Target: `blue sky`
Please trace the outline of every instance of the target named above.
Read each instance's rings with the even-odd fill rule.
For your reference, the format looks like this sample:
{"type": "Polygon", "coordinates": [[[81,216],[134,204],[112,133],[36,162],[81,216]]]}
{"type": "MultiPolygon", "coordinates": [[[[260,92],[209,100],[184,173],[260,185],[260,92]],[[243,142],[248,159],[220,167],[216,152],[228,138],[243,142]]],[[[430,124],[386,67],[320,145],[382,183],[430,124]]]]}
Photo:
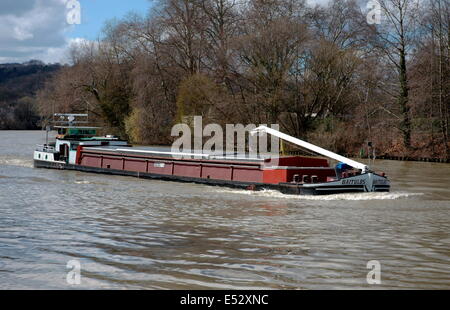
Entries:
{"type": "Polygon", "coordinates": [[[121,18],[131,11],[141,14],[146,15],[151,5],[151,1],[147,0],[79,0],[81,7],[81,24],[71,26],[71,28],[68,32],[68,36],[72,38],[83,38],[93,40],[97,38],[106,21],[113,18],[121,18]]]}

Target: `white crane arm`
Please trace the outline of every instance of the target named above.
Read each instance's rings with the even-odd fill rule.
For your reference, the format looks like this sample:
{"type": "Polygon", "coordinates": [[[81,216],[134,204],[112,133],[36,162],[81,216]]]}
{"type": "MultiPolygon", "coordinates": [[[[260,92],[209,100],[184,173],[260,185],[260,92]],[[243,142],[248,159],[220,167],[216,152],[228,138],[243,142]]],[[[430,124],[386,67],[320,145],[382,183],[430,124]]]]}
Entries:
{"type": "Polygon", "coordinates": [[[370,168],[366,165],[350,159],[317,146],[294,137],[288,135],[274,129],[265,126],[261,126],[251,131],[251,134],[254,134],[262,132],[272,135],[289,142],[317,153],[344,163],[354,168],[362,170],[363,173],[367,172],[370,168]]]}

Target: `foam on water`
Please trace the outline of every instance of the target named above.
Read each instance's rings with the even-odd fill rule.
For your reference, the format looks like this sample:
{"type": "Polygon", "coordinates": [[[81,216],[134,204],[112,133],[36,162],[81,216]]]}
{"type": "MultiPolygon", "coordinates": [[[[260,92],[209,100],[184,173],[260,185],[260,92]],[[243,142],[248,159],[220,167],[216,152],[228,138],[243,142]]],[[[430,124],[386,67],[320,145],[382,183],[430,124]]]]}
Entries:
{"type": "Polygon", "coordinates": [[[219,191],[226,193],[245,195],[249,195],[257,197],[262,197],[282,199],[301,200],[317,200],[321,201],[330,200],[330,201],[337,200],[387,200],[402,199],[411,198],[423,195],[423,193],[416,193],[399,191],[391,192],[381,192],[359,193],[334,194],[328,195],[287,195],[275,190],[266,190],[256,191],[242,190],[224,189],[219,191]]]}
{"type": "Polygon", "coordinates": [[[13,157],[0,157],[0,167],[1,165],[12,166],[16,166],[29,168],[33,168],[33,160],[31,159],[24,159],[13,157]]]}
{"type": "Polygon", "coordinates": [[[77,180],[76,179],[75,184],[93,184],[89,181],[85,180],[77,180]]]}

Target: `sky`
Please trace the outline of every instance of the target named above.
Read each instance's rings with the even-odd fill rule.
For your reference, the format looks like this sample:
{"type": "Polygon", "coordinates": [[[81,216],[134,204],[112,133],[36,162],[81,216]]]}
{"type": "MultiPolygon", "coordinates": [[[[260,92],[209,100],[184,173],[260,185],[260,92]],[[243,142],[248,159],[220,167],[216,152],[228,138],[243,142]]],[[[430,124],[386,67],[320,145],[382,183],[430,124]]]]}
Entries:
{"type": "Polygon", "coordinates": [[[100,34],[104,24],[108,20],[115,18],[121,18],[131,11],[143,14],[147,13],[153,1],[145,0],[0,0],[0,63],[24,62],[33,59],[41,60],[46,63],[67,62],[67,52],[70,45],[83,40],[95,40],[100,34]],[[66,6],[77,1],[80,5],[80,24],[69,24],[77,19],[68,16],[75,6],[66,6]]]}
{"type": "Polygon", "coordinates": [[[96,39],[106,21],[113,18],[119,18],[123,17],[130,12],[134,12],[145,15],[148,11],[151,5],[152,1],[146,0],[79,0],[81,7],[81,24],[72,26],[70,33],[71,37],[75,37],[89,39],[96,39]]]}
{"type": "MultiPolygon", "coordinates": [[[[68,61],[68,48],[72,44],[86,40],[94,40],[98,38],[105,22],[114,18],[120,18],[131,12],[135,12],[145,15],[154,1],[148,0],[0,0],[0,63],[26,62],[32,59],[40,60],[46,63],[64,63],[68,61]],[[80,3],[80,24],[72,24],[77,21],[77,15],[72,14],[75,8],[74,3],[80,3]]],[[[329,0],[308,0],[309,3],[324,2],[329,0]]]]}

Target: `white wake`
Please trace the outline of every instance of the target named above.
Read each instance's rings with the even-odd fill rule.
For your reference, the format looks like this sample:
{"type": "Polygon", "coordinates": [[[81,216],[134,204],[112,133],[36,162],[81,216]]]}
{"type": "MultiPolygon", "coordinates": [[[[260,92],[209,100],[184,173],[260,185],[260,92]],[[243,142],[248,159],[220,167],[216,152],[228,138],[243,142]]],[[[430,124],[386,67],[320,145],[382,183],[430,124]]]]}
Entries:
{"type": "Polygon", "coordinates": [[[0,157],[0,167],[1,165],[10,166],[16,166],[29,168],[33,168],[33,160],[31,159],[23,159],[11,157],[0,157]]]}
{"type": "Polygon", "coordinates": [[[263,197],[280,199],[303,200],[333,201],[334,200],[387,200],[402,199],[411,198],[423,195],[423,193],[416,193],[399,191],[389,192],[381,192],[359,193],[332,194],[330,195],[292,195],[284,194],[278,191],[274,190],[266,190],[256,191],[244,190],[224,189],[220,189],[221,192],[234,194],[254,196],[257,197],[263,197]]]}

